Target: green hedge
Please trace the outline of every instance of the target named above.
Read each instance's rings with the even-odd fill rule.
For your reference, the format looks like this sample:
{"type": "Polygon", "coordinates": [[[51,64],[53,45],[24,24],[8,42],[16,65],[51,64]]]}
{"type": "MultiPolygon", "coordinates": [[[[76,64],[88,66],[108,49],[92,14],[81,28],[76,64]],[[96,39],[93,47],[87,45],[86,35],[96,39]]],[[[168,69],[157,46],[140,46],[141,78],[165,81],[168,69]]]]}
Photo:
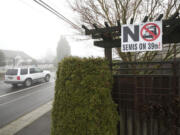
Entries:
{"type": "Polygon", "coordinates": [[[117,135],[117,123],[119,118],[117,111],[117,105],[113,101],[111,97],[112,81],[112,76],[108,66],[108,62],[100,58],[85,58],[69,57],[71,58],[66,58],[59,64],[59,68],[57,72],[57,77],[55,91],[55,98],[53,106],[52,115],[52,126],[51,135],[117,135]]]}

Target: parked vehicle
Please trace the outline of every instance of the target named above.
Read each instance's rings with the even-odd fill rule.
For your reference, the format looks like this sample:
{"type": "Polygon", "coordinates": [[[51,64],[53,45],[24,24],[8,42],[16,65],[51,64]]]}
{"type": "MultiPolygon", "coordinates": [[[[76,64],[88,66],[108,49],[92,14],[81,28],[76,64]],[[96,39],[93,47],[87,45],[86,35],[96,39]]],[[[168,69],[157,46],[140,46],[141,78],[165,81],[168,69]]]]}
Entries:
{"type": "Polygon", "coordinates": [[[51,75],[50,71],[43,70],[39,68],[36,68],[32,67],[30,68],[18,68],[8,69],[5,75],[5,80],[4,82],[8,84],[12,84],[13,86],[17,86],[18,84],[22,84],[27,87],[31,86],[32,84],[33,83],[38,81],[45,80],[47,83],[50,79],[51,75]]]}

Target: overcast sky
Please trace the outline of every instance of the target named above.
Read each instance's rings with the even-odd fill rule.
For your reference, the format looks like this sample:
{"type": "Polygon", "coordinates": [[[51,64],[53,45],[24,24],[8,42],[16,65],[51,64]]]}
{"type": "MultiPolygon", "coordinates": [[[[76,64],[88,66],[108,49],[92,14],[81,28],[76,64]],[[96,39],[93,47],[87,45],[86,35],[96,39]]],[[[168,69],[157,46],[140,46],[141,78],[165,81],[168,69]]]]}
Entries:
{"type": "MultiPolygon", "coordinates": [[[[48,50],[49,50],[55,54],[58,41],[61,35],[66,36],[68,40],[71,47],[72,55],[84,57],[89,56],[103,56],[103,50],[93,46],[93,41],[78,41],[72,40],[76,37],[70,26],[58,18],[54,15],[37,4],[32,0],[0,0],[0,49],[6,49],[23,51],[33,57],[38,59],[44,57],[48,50]]],[[[68,18],[73,21],[73,19],[77,18],[70,9],[67,4],[65,0],[43,0],[46,2],[68,18]]]]}

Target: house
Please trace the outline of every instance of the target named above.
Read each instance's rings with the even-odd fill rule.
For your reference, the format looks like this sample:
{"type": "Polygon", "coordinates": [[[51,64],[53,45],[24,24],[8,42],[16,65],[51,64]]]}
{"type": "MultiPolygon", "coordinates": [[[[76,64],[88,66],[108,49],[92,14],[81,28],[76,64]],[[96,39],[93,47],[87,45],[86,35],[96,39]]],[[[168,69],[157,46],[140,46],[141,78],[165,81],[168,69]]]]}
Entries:
{"type": "Polygon", "coordinates": [[[22,51],[6,50],[0,50],[2,52],[3,52],[5,59],[5,64],[9,66],[25,65],[28,64],[36,63],[34,59],[33,58],[22,51]]]}

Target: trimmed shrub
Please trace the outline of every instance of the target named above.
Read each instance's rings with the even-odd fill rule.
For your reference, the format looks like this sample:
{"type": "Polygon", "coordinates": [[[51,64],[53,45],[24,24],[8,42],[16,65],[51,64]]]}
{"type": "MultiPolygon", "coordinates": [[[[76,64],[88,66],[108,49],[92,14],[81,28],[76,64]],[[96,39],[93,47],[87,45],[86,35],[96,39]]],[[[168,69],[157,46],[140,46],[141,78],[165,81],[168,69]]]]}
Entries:
{"type": "Polygon", "coordinates": [[[51,135],[117,135],[117,123],[119,118],[117,111],[117,105],[113,101],[111,96],[112,84],[112,76],[108,64],[108,62],[100,58],[84,58],[70,57],[64,59],[59,65],[57,73],[57,77],[55,91],[55,98],[53,106],[52,115],[52,126],[51,135]]]}

